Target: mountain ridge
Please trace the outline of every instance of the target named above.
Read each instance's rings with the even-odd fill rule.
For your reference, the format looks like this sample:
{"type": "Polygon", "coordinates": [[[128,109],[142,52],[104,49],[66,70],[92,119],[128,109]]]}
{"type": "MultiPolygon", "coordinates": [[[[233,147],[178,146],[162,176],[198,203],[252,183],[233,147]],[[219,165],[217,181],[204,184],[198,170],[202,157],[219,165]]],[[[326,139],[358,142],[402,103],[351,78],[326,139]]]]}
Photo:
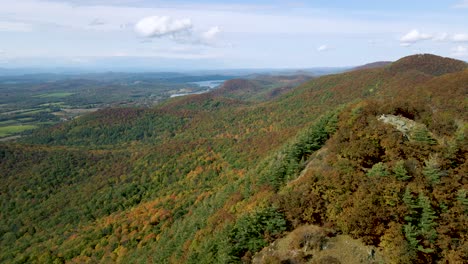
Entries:
{"type": "Polygon", "coordinates": [[[392,61],[377,61],[375,62],[369,63],[359,66],[353,68],[352,70],[359,70],[368,69],[381,68],[386,66],[392,63],[392,61]]]}
{"type": "Polygon", "coordinates": [[[417,54],[402,58],[391,64],[388,68],[389,71],[394,72],[400,72],[412,70],[417,70],[427,74],[436,76],[455,72],[464,70],[468,67],[467,63],[463,61],[445,57],[438,56],[430,54],[417,54]]]}
{"type": "MultiPolygon", "coordinates": [[[[457,61],[436,57],[405,57],[382,68],[365,69],[315,78],[281,95],[259,102],[228,98],[218,92],[175,98],[152,109],[106,109],[51,128],[38,131],[17,143],[0,143],[0,167],[5,184],[0,191],[2,202],[0,229],[2,252],[0,261],[21,262],[121,262],[220,263],[250,261],[254,253],[289,232],[301,235],[290,250],[300,251],[307,241],[323,235],[301,233],[299,227],[312,224],[360,239],[372,246],[388,261],[422,263],[438,261],[456,261],[467,257],[463,250],[468,244],[463,228],[468,222],[464,214],[468,184],[466,173],[465,117],[468,70],[457,61]],[[377,120],[383,114],[402,116],[422,125],[410,140],[392,126],[377,120]],[[429,227],[421,224],[424,216],[429,222],[429,227]]],[[[278,261],[307,262],[307,257],[300,254],[294,256],[270,256],[278,261]]]]}

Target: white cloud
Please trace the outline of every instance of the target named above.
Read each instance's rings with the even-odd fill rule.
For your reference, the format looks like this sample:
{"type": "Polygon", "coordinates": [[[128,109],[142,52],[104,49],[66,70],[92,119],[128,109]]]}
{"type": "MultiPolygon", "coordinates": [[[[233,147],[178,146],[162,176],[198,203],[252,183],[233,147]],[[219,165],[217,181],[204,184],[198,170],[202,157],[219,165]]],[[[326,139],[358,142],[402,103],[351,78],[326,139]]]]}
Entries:
{"type": "Polygon", "coordinates": [[[429,34],[420,32],[416,29],[412,30],[400,38],[401,45],[404,46],[410,46],[410,45],[420,41],[431,39],[433,38],[433,36],[429,34]]]}
{"type": "Polygon", "coordinates": [[[425,40],[429,40],[441,42],[451,41],[454,42],[468,42],[468,34],[461,33],[450,35],[448,33],[444,32],[431,34],[421,33],[417,30],[413,30],[408,33],[402,37],[400,39],[400,45],[406,47],[410,46],[415,43],[421,41],[425,40]]]}
{"type": "MultiPolygon", "coordinates": [[[[19,34],[13,38],[4,37],[1,44],[11,57],[44,56],[112,56],[114,51],[125,51],[132,55],[148,55],[152,46],[165,47],[184,45],[191,46],[220,54],[229,59],[225,63],[231,65],[240,65],[241,60],[248,65],[293,65],[305,65],[312,60],[304,56],[304,50],[310,49],[310,43],[317,43],[312,48],[317,49],[320,44],[328,44],[327,39],[342,38],[349,42],[349,48],[356,48],[351,57],[368,57],[379,49],[386,51],[377,53],[396,58],[398,54],[403,54],[403,49],[390,52],[389,47],[400,44],[399,38],[413,28],[432,34],[437,38],[437,32],[447,32],[449,35],[445,43],[436,46],[441,49],[445,47],[446,56],[450,54],[451,46],[446,47],[452,39],[454,33],[465,33],[466,22],[458,11],[452,9],[450,14],[444,10],[436,14],[424,13],[425,9],[409,10],[403,14],[395,10],[381,11],[385,19],[380,19],[381,15],[361,16],[359,12],[342,12],[338,10],[320,10],[308,5],[304,8],[293,8],[285,10],[282,6],[269,3],[255,8],[251,4],[244,1],[233,8],[231,3],[222,3],[190,1],[109,0],[27,0],[15,1],[1,0],[1,21],[20,22],[31,25],[31,29],[36,31],[30,34],[19,34]],[[190,34],[171,34],[160,37],[137,37],[135,24],[142,19],[153,15],[166,16],[176,19],[189,18],[193,23],[190,34]],[[382,38],[382,42],[373,49],[363,48],[352,38],[352,34],[374,38],[382,38]],[[280,59],[270,54],[282,54],[287,60],[280,59]],[[222,32],[214,33],[213,26],[217,26],[222,32]],[[104,25],[92,27],[89,24],[99,24],[104,21],[104,25]],[[235,48],[229,48],[228,43],[233,43],[235,48]],[[140,44],[140,42],[152,42],[152,44],[140,44]],[[213,44],[206,44],[209,38],[213,44]],[[77,50],[76,46],[84,47],[77,50]],[[261,49],[268,45],[268,49],[261,49]],[[273,6],[266,10],[267,6],[273,6]]],[[[345,63],[331,58],[323,64],[345,63]]],[[[173,56],[184,51],[174,49],[173,56]]],[[[194,53],[188,56],[194,58],[201,55],[194,53]]],[[[436,44],[428,43],[424,47],[436,44]]]]}
{"type": "Polygon", "coordinates": [[[141,19],[135,26],[135,30],[140,36],[146,37],[153,38],[151,37],[176,36],[177,34],[190,33],[193,26],[190,19],[173,19],[167,16],[152,16],[141,19]]]}
{"type": "Polygon", "coordinates": [[[461,46],[461,45],[452,49],[452,51],[451,55],[455,57],[468,57],[468,47],[466,46],[461,46]]]}
{"type": "Polygon", "coordinates": [[[201,37],[204,42],[209,43],[213,42],[217,36],[221,31],[219,27],[218,26],[214,26],[207,31],[202,33],[201,37]]]}
{"type": "Polygon", "coordinates": [[[5,21],[0,21],[0,33],[1,31],[12,32],[28,32],[32,31],[32,26],[28,24],[24,23],[13,22],[5,21]]]}
{"type": "Polygon", "coordinates": [[[327,45],[322,45],[318,47],[317,50],[317,51],[321,52],[329,50],[331,48],[327,45]]]}
{"type": "Polygon", "coordinates": [[[452,40],[455,42],[468,42],[468,34],[455,34],[454,36],[453,34],[452,40]]]}
{"type": "Polygon", "coordinates": [[[468,0],[462,0],[453,6],[456,8],[468,8],[468,0]]]}
{"type": "MultiPolygon", "coordinates": [[[[168,16],[164,16],[160,17],[156,16],[142,18],[135,26],[135,31],[141,36],[145,37],[145,40],[151,40],[151,38],[158,38],[167,36],[174,41],[180,44],[201,45],[214,46],[216,42],[217,37],[221,31],[218,26],[211,27],[206,31],[202,32],[194,30],[194,26],[191,21],[191,19],[174,19],[168,16]]],[[[143,43],[147,43],[151,41],[143,41],[143,43]]]]}

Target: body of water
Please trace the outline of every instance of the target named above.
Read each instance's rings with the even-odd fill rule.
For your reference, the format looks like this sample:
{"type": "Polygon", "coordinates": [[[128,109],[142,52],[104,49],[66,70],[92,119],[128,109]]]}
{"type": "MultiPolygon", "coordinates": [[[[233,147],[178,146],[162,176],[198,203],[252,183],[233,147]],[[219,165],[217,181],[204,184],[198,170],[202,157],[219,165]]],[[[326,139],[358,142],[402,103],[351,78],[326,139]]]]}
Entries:
{"type": "Polygon", "coordinates": [[[170,96],[171,98],[176,97],[188,95],[197,94],[201,94],[209,92],[214,89],[221,85],[226,81],[224,80],[208,80],[210,81],[191,82],[191,84],[195,84],[201,87],[208,87],[208,89],[200,91],[193,92],[187,93],[181,93],[173,94],[170,96]]]}
{"type": "Polygon", "coordinates": [[[225,82],[225,80],[211,80],[207,81],[193,82],[191,83],[196,84],[200,86],[201,87],[209,87],[211,89],[215,88],[219,86],[225,82]]]}

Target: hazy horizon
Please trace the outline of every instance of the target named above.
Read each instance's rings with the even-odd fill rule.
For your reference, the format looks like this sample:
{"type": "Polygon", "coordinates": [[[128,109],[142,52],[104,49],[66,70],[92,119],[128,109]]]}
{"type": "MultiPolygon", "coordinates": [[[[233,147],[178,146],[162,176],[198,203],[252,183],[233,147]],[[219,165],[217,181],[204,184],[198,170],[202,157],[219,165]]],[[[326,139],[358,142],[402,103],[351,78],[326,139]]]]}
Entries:
{"type": "Polygon", "coordinates": [[[367,0],[351,1],[327,1],[321,0],[310,3],[306,1],[209,1],[160,1],[138,0],[26,0],[18,1],[0,0],[0,68],[26,68],[55,69],[62,68],[95,71],[179,71],[246,69],[304,69],[320,67],[350,67],[378,61],[391,61],[417,53],[430,53],[466,61],[468,57],[468,0],[440,1],[407,1],[399,0],[386,3],[367,0]]]}

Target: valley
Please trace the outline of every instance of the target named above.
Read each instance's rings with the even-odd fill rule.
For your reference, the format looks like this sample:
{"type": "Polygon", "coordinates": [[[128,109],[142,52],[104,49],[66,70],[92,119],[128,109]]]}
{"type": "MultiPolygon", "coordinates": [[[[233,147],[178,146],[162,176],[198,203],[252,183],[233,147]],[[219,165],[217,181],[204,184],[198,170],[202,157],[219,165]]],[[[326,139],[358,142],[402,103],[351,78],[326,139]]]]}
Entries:
{"type": "MultiPolygon", "coordinates": [[[[418,263],[461,263],[467,258],[468,236],[465,228],[468,224],[467,131],[466,98],[468,91],[468,67],[466,62],[428,54],[419,54],[402,58],[392,63],[377,63],[372,66],[316,77],[257,76],[253,78],[233,78],[211,92],[170,98],[152,106],[138,103],[113,106],[83,114],[79,118],[36,129],[14,141],[0,142],[0,167],[2,184],[0,191],[0,262],[9,263],[243,263],[356,263],[418,263]]],[[[55,91],[48,97],[71,106],[73,96],[61,91],[55,91]]],[[[54,102],[37,102],[52,107],[54,102]]]]}
{"type": "Polygon", "coordinates": [[[0,77],[0,127],[0,138],[10,138],[29,133],[38,127],[48,126],[73,119],[84,114],[111,107],[151,107],[177,94],[183,95],[204,92],[207,87],[213,88],[211,78],[226,78],[222,80],[214,80],[218,84],[232,76],[206,76],[188,77],[184,75],[178,75],[164,79],[156,77],[150,74],[120,74],[118,79],[114,79],[114,74],[108,74],[82,75],[40,75],[6,76],[0,77]],[[192,80],[202,80],[199,82],[192,82],[192,80]]]}
{"type": "Polygon", "coordinates": [[[468,0],[321,1],[101,0],[24,0],[1,1],[0,16],[0,264],[375,264],[468,264],[468,0]]]}

